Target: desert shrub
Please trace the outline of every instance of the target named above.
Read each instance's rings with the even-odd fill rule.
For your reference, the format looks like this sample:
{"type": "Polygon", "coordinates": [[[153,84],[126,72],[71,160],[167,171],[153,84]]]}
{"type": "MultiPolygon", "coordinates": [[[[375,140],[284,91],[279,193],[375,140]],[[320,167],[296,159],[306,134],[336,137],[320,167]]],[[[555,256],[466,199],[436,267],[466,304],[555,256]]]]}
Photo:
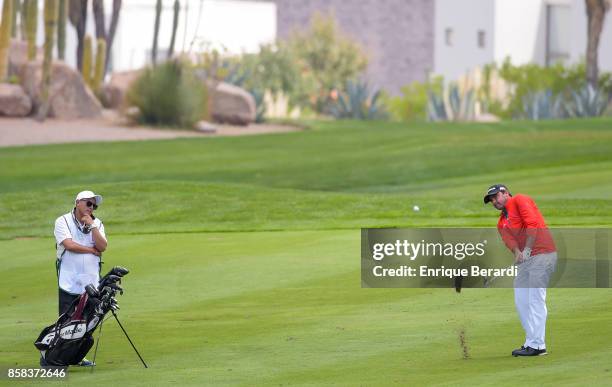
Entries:
{"type": "Polygon", "coordinates": [[[337,119],[379,120],[386,119],[388,115],[384,107],[380,101],[381,91],[379,90],[372,92],[366,82],[354,81],[348,81],[342,90],[333,91],[328,101],[326,112],[337,119]]]}
{"type": "Polygon", "coordinates": [[[385,99],[384,104],[394,120],[403,121],[425,121],[428,117],[428,92],[441,95],[443,87],[443,77],[435,77],[428,83],[424,83],[416,81],[408,85],[401,88],[402,96],[388,97],[385,99]]]}
{"type": "MultiPolygon", "coordinates": [[[[499,75],[515,87],[506,111],[499,112],[502,116],[511,117],[524,117],[526,101],[533,101],[534,96],[539,95],[541,100],[560,98],[567,101],[572,99],[574,93],[586,89],[586,67],[584,62],[571,66],[564,66],[561,62],[548,67],[540,66],[532,63],[518,66],[512,65],[508,57],[499,69],[499,75]],[[544,96],[551,94],[548,98],[544,96]]],[[[612,91],[612,73],[602,73],[600,77],[599,88],[603,94],[609,95],[612,91]]]]}
{"type": "Polygon", "coordinates": [[[188,63],[176,60],[164,63],[155,67],[147,68],[128,90],[127,99],[130,106],[138,107],[138,120],[143,123],[157,125],[184,127],[191,127],[198,121],[206,117],[206,104],[207,92],[204,83],[196,78],[192,68],[188,63]]]}
{"type": "Polygon", "coordinates": [[[357,78],[365,69],[367,64],[367,59],[360,45],[340,32],[332,17],[316,13],[308,30],[296,31],[284,42],[280,46],[281,50],[286,50],[293,63],[297,66],[297,71],[301,78],[300,87],[288,94],[294,104],[304,107],[309,107],[313,110],[320,113],[324,112],[331,90],[344,87],[349,80],[357,78]]]}

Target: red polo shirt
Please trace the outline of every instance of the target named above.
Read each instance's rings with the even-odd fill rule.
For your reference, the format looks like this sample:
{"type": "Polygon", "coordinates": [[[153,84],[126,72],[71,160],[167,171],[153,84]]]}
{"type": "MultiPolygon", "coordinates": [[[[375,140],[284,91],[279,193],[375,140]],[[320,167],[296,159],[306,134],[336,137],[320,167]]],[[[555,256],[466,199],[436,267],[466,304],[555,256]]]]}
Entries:
{"type": "Polygon", "coordinates": [[[535,242],[532,248],[531,256],[542,254],[555,252],[556,248],[552,237],[543,218],[534,201],[528,196],[522,194],[518,194],[509,198],[506,203],[505,210],[501,212],[497,227],[500,234],[507,247],[512,251],[517,247],[522,251],[525,247],[526,240],[529,235],[535,236],[535,242]]]}

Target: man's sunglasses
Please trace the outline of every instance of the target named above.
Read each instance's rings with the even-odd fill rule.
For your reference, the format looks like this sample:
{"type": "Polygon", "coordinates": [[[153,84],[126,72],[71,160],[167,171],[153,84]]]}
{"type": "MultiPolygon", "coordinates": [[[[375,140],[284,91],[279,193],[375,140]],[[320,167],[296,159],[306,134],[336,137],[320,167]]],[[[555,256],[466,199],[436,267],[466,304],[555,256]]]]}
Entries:
{"type": "Polygon", "coordinates": [[[93,207],[94,210],[97,210],[98,206],[98,205],[91,201],[86,201],[86,206],[89,208],[93,207]]]}

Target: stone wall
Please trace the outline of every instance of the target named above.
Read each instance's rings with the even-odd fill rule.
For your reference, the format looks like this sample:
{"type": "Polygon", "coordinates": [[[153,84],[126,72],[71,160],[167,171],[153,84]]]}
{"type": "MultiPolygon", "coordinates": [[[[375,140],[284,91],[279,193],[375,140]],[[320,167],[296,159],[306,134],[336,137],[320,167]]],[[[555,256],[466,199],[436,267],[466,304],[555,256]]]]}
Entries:
{"type": "Polygon", "coordinates": [[[346,34],[362,44],[368,56],[367,78],[373,87],[382,88],[394,95],[399,93],[401,87],[416,80],[425,81],[427,72],[433,70],[434,44],[434,0],[275,0],[277,7],[277,37],[282,39],[290,35],[292,29],[308,27],[313,12],[318,12],[333,15],[341,30],[346,34]]]}

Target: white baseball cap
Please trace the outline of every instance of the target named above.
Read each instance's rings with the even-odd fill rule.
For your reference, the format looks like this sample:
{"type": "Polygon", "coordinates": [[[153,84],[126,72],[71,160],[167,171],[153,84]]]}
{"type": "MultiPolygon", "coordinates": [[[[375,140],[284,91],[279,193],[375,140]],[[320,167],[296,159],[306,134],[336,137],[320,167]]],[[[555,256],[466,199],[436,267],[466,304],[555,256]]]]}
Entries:
{"type": "Polygon", "coordinates": [[[102,203],[103,199],[101,195],[97,195],[92,191],[85,190],[87,191],[82,191],[78,193],[75,199],[75,203],[79,201],[79,200],[86,199],[95,198],[96,202],[96,205],[100,205],[102,203]]]}

